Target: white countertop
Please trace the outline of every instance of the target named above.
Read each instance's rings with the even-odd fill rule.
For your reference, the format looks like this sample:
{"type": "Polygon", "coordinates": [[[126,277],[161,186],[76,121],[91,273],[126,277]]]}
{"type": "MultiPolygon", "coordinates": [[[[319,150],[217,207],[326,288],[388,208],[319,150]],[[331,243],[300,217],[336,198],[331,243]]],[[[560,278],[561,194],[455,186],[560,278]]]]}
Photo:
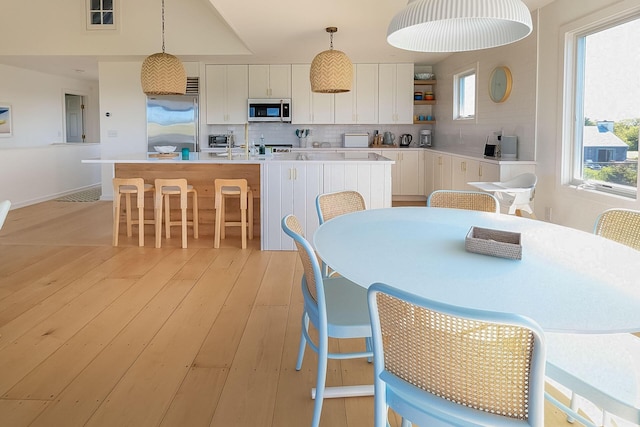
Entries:
{"type": "Polygon", "coordinates": [[[119,155],[110,158],[88,159],[81,161],[85,163],[101,163],[105,164],[124,163],[182,163],[207,164],[214,163],[261,164],[267,162],[284,162],[297,161],[327,163],[340,162],[382,162],[395,163],[394,161],[375,153],[351,152],[334,152],[305,150],[285,153],[248,156],[244,153],[234,153],[230,156],[225,153],[214,153],[208,152],[190,153],[189,160],[182,160],[181,155],[171,158],[164,158],[150,157],[150,153],[136,153],[119,155]]]}

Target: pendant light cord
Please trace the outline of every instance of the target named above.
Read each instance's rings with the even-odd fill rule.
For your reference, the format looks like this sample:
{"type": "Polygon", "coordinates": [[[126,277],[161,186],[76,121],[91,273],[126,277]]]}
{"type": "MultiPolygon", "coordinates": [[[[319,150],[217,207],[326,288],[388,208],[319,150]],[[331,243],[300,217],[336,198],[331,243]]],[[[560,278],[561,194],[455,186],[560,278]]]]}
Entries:
{"type": "Polygon", "coordinates": [[[165,53],[165,39],[164,35],[165,31],[165,11],[164,0],[162,0],[162,53],[165,53]]]}
{"type": "Polygon", "coordinates": [[[330,35],[330,50],[333,50],[333,32],[331,32],[330,35]]]}

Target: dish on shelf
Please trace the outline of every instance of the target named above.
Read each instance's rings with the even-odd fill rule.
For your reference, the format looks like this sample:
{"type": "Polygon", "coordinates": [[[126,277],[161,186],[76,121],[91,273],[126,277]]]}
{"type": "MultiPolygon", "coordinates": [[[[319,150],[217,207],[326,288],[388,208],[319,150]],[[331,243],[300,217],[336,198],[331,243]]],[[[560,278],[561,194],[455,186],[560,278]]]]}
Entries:
{"type": "Polygon", "coordinates": [[[414,79],[417,80],[430,80],[434,78],[436,76],[432,73],[415,73],[414,75],[414,79]]]}
{"type": "Polygon", "coordinates": [[[154,146],[154,148],[157,152],[162,153],[171,153],[175,151],[177,147],[175,146],[154,146]]]}

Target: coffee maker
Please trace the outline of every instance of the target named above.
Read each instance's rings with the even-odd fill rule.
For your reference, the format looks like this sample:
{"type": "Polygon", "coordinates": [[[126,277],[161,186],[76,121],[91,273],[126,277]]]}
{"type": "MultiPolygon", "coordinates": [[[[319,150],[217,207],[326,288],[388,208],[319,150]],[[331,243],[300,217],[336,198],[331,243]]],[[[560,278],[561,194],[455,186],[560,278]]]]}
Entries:
{"type": "Polygon", "coordinates": [[[419,146],[422,147],[432,147],[432,131],[428,129],[420,131],[419,146]]]}

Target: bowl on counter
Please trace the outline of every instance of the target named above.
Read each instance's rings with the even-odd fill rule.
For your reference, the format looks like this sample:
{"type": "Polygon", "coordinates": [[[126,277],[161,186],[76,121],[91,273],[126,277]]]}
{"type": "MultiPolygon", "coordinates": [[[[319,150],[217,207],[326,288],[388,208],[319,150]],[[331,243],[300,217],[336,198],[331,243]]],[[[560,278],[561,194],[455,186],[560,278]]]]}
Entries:
{"type": "Polygon", "coordinates": [[[159,153],[171,153],[175,151],[177,147],[175,146],[154,146],[155,151],[159,153]]]}

